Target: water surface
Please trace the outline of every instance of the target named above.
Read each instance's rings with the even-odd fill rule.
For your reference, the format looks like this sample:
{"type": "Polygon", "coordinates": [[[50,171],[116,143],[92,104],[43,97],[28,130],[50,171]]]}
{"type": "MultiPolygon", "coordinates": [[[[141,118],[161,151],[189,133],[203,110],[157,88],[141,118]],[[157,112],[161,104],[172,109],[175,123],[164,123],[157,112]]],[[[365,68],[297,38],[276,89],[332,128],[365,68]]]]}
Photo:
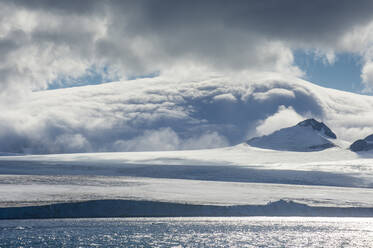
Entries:
{"type": "Polygon", "coordinates": [[[0,221],[0,247],[116,247],[120,246],[127,247],[371,247],[373,243],[373,218],[342,218],[288,217],[199,217],[187,218],[117,218],[95,219],[59,219],[37,220],[6,220],[0,221]]]}

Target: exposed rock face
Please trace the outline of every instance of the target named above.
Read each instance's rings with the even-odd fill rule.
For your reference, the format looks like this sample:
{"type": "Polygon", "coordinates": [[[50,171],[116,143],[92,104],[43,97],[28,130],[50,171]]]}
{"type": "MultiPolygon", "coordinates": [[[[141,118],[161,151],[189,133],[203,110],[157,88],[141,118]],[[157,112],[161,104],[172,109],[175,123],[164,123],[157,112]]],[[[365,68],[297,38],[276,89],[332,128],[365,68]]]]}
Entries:
{"type": "Polygon", "coordinates": [[[364,139],[364,140],[368,142],[372,142],[373,144],[373,134],[368,136],[364,139]]]}
{"type": "MultiPolygon", "coordinates": [[[[330,138],[336,139],[337,137],[334,132],[322,122],[319,122],[312,118],[313,119],[308,119],[301,122],[296,125],[301,126],[310,126],[315,130],[323,132],[324,134],[330,138]]],[[[372,134],[372,138],[373,140],[373,136],[372,134]]]]}
{"type": "Polygon", "coordinates": [[[264,136],[253,138],[246,143],[252,146],[257,147],[268,149],[280,150],[295,151],[318,151],[333,147],[336,145],[330,140],[336,139],[336,135],[324,123],[316,121],[315,119],[308,119],[303,121],[292,127],[281,129],[271,134],[264,136]]]}
{"type": "Polygon", "coordinates": [[[364,139],[360,139],[356,141],[350,146],[350,150],[355,151],[353,152],[365,151],[372,150],[373,148],[373,135],[369,135],[364,139]]]}

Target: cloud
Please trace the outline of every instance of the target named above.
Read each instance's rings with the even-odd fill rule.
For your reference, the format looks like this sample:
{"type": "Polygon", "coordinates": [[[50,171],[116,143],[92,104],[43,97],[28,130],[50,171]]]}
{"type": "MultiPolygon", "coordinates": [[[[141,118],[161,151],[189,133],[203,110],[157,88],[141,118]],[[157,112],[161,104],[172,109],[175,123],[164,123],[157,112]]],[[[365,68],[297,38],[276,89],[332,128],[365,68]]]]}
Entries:
{"type": "Polygon", "coordinates": [[[45,1],[5,0],[0,2],[0,126],[0,151],[46,153],[124,150],[204,148],[236,144],[257,133],[256,124],[263,122],[258,132],[263,133],[275,128],[276,120],[287,125],[283,116],[311,116],[324,120],[343,138],[352,140],[372,131],[371,99],[322,89],[296,78],[305,75],[294,63],[293,51],[299,49],[312,51],[332,64],[341,52],[353,53],[361,57],[363,67],[361,76],[368,90],[372,86],[373,36],[373,1],[362,1],[357,4],[351,1],[310,1],[306,3],[294,0],[276,1],[230,1],[216,0],[175,2],[170,0],[138,1],[45,1]],[[104,81],[121,80],[103,85],[49,91],[43,91],[51,85],[70,85],[75,81],[84,80],[98,74],[104,81]],[[143,75],[154,75],[154,78],[140,79],[143,75]]]}
{"type": "Polygon", "coordinates": [[[34,92],[26,99],[21,100],[10,108],[2,110],[0,114],[0,152],[44,153],[162,150],[198,149],[219,147],[238,144],[255,135],[268,133],[282,127],[293,125],[303,118],[313,117],[325,122],[340,138],[351,141],[373,132],[373,101],[371,97],[322,88],[300,79],[271,73],[258,75],[236,74],[231,77],[215,77],[200,80],[176,79],[161,77],[116,82],[99,85],[34,92]]]}
{"type": "Polygon", "coordinates": [[[205,69],[198,72],[199,79],[205,72],[222,74],[245,71],[254,72],[273,71],[302,77],[303,73],[294,63],[293,50],[298,49],[315,50],[332,64],[339,52],[351,52],[361,55],[364,61],[369,61],[372,41],[372,13],[373,5],[371,1],[361,1],[357,4],[350,1],[325,1],[319,0],[306,3],[293,0],[278,1],[243,1],[239,0],[231,2],[220,0],[174,2],[170,0],[154,1],[50,1],[39,0],[33,1],[15,0],[17,1],[1,1],[0,6],[0,50],[3,56],[0,65],[0,94],[2,101],[12,101],[14,93],[21,96],[32,90],[44,89],[56,82],[73,81],[77,79],[83,79],[93,71],[104,75],[105,80],[124,79],[158,72],[169,75],[174,72],[185,74],[189,67],[205,69]]]}
{"type": "Polygon", "coordinates": [[[152,151],[177,150],[180,145],[180,141],[178,136],[172,129],[168,128],[165,128],[157,130],[145,130],[144,134],[132,139],[128,140],[120,140],[116,141],[113,145],[114,151],[152,151]]]}
{"type": "Polygon", "coordinates": [[[185,139],[181,139],[177,133],[170,128],[162,128],[157,130],[146,130],[143,135],[141,135],[129,140],[118,140],[113,144],[112,151],[157,151],[178,150],[193,149],[214,148],[228,146],[229,144],[226,139],[215,132],[207,132],[199,136],[194,136],[191,133],[191,137],[185,139]]]}
{"type": "Polygon", "coordinates": [[[214,96],[213,99],[215,101],[224,101],[231,102],[235,102],[238,100],[230,93],[226,94],[223,94],[214,96]]]}
{"type": "Polygon", "coordinates": [[[299,122],[305,119],[305,117],[300,115],[296,112],[294,110],[292,107],[279,106],[278,112],[270,116],[264,120],[263,121],[259,121],[259,125],[256,127],[256,131],[258,136],[267,135],[282,128],[293,126],[299,122]]]}
{"type": "Polygon", "coordinates": [[[281,88],[274,88],[264,92],[260,92],[256,93],[253,95],[254,99],[255,99],[259,101],[264,101],[275,98],[280,97],[291,98],[295,98],[295,95],[293,91],[281,88]]]}
{"type": "Polygon", "coordinates": [[[373,87],[373,62],[366,62],[362,69],[362,73],[361,74],[362,80],[366,87],[366,91],[371,92],[373,87]]]}

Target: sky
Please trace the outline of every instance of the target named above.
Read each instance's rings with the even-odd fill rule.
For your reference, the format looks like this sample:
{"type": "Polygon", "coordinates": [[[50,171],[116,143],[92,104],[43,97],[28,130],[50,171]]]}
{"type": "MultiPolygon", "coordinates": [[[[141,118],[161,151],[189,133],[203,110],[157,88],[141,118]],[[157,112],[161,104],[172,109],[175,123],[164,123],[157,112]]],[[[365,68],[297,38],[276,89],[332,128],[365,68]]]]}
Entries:
{"type": "MultiPolygon", "coordinates": [[[[332,91],[323,92],[308,86],[308,82],[325,87],[356,93],[356,98],[366,99],[364,95],[373,95],[373,1],[368,1],[326,0],[304,1],[291,0],[275,1],[212,0],[198,1],[147,0],[131,1],[107,0],[56,1],[36,0],[0,0],[0,111],[0,152],[58,153],[63,152],[155,150],[167,139],[171,145],[164,150],[203,148],[236,144],[253,135],[259,135],[258,130],[270,129],[257,126],[277,114],[293,116],[291,120],[276,128],[288,125],[306,116],[316,116],[322,120],[331,120],[331,124],[351,135],[350,140],[370,132],[369,126],[373,126],[368,117],[359,123],[337,124],[342,122],[327,114],[326,105],[320,103],[320,94],[333,95],[332,91]],[[153,126],[151,119],[155,114],[150,109],[161,102],[163,111],[153,126]],[[268,91],[273,99],[267,104],[254,94],[268,91]],[[139,118],[136,111],[142,111],[149,119],[142,117],[145,124],[134,125],[139,118]],[[307,89],[304,100],[300,100],[299,87],[307,89]],[[173,91],[167,95],[158,94],[160,89],[173,91]],[[138,105],[129,111],[127,106],[135,101],[138,105]],[[123,109],[117,109],[112,103],[120,103],[123,109]],[[189,124],[181,125],[178,121],[187,119],[189,124]],[[109,84],[115,80],[124,85],[109,84]],[[281,85],[271,90],[268,85],[281,85]],[[98,94],[103,98],[92,102],[98,94]],[[122,131],[110,132],[114,127],[122,131]],[[303,107],[307,102],[311,104],[308,108],[303,107]],[[205,86],[212,91],[206,93],[205,86]],[[211,87],[194,84],[202,83],[211,87]],[[120,95],[116,90],[123,90],[120,95]]],[[[339,112],[349,114],[344,106],[339,112]]],[[[361,105],[360,99],[352,101],[361,105]]]]}
{"type": "Polygon", "coordinates": [[[362,64],[359,56],[354,54],[344,53],[338,54],[336,60],[331,64],[327,63],[324,59],[313,54],[300,51],[295,51],[294,56],[294,63],[305,73],[303,78],[311,82],[324,87],[357,93],[371,95],[370,89],[366,88],[362,81],[361,74],[362,64]]]}

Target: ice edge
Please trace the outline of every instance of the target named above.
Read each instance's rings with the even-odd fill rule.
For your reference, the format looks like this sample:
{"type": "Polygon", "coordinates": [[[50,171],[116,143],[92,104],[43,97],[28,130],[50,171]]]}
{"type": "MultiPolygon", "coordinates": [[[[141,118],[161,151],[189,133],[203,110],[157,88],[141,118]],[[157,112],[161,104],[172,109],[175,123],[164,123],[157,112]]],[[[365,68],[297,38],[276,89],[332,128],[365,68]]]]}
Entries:
{"type": "Polygon", "coordinates": [[[373,217],[373,208],[351,207],[320,207],[310,206],[292,201],[281,200],[269,203],[265,205],[239,205],[229,206],[199,205],[163,202],[128,200],[93,200],[91,201],[79,202],[61,203],[39,206],[13,207],[0,208],[0,219],[35,219],[58,218],[98,218],[121,217],[181,217],[234,216],[306,216],[329,217],[373,217]]]}

